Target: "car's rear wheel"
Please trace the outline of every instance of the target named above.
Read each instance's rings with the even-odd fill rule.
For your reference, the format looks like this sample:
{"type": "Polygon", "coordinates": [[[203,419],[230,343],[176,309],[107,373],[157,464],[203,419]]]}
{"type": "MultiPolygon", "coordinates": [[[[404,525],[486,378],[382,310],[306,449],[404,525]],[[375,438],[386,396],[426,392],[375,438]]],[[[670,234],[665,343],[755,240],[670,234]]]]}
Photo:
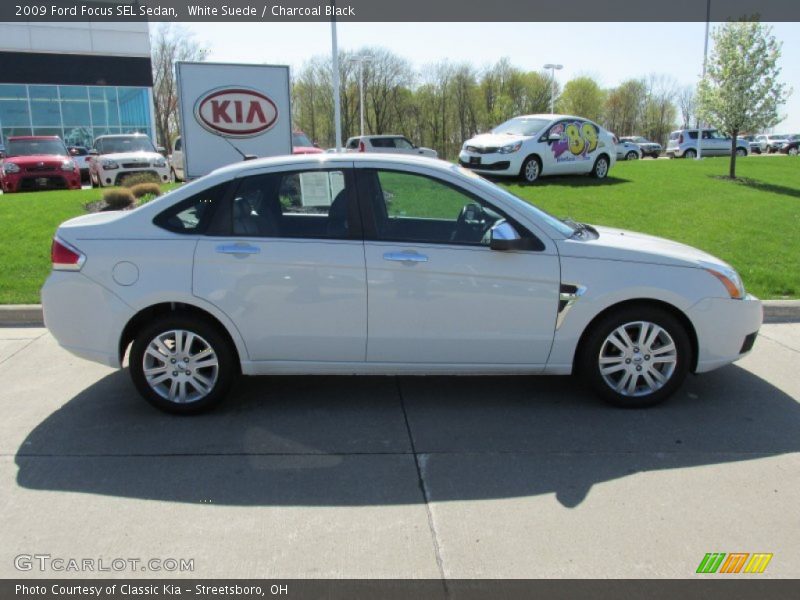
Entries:
{"type": "Polygon", "coordinates": [[[691,363],[691,344],[686,329],[676,317],[663,309],[647,306],[632,306],[613,312],[596,324],[585,339],[579,355],[579,370],[595,391],[606,401],[619,407],[632,408],[652,406],[665,400],[676,391],[686,377],[691,363]]]}
{"type": "Polygon", "coordinates": [[[596,160],[592,169],[591,174],[594,177],[598,179],[604,179],[608,175],[609,167],[609,159],[604,155],[600,155],[596,160]]]}
{"type": "Polygon", "coordinates": [[[179,414],[194,414],[210,409],[224,399],[231,387],[236,370],[234,361],[235,353],[225,335],[207,321],[186,315],[168,315],[142,329],[133,341],[129,360],[131,375],[136,388],[147,401],[156,407],[167,412],[179,414]]]}
{"type": "Polygon", "coordinates": [[[626,155],[625,159],[629,161],[632,160],[637,160],[639,157],[637,153],[633,151],[629,151],[626,155]]]}
{"type": "Polygon", "coordinates": [[[520,170],[520,176],[526,183],[534,183],[539,177],[541,173],[541,165],[537,157],[533,156],[529,156],[524,162],[520,170]]]}
{"type": "Polygon", "coordinates": [[[696,158],[697,154],[697,152],[693,149],[688,149],[684,152],[683,157],[687,159],[692,159],[696,158]]]}
{"type": "Polygon", "coordinates": [[[738,157],[742,157],[747,156],[747,151],[743,148],[737,148],[736,153],[736,154],[738,157]]]}
{"type": "Polygon", "coordinates": [[[787,154],[791,156],[798,156],[798,148],[796,147],[792,147],[788,149],[787,154]]]}

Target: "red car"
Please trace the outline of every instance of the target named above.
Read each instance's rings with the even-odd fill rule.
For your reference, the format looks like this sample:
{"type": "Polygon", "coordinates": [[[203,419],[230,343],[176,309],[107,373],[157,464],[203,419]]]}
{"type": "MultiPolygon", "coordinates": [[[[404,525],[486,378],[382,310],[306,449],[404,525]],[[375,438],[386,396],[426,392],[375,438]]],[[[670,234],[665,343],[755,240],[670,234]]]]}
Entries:
{"type": "Polygon", "coordinates": [[[324,151],[311,142],[304,132],[300,131],[294,131],[292,135],[292,154],[312,154],[323,153],[324,151]]]}
{"type": "Polygon", "coordinates": [[[0,185],[4,193],[45,189],[81,189],[81,177],[79,167],[69,154],[62,140],[56,136],[20,136],[7,138],[6,149],[0,157],[0,185]]]}

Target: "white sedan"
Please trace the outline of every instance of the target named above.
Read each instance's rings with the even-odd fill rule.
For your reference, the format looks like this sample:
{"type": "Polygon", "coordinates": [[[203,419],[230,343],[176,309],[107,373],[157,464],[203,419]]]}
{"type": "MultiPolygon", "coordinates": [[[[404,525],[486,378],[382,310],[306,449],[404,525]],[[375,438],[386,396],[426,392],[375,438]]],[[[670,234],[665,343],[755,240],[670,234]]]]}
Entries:
{"type": "Polygon", "coordinates": [[[608,402],[627,407],[654,405],[675,392],[688,372],[705,372],[736,360],[750,351],[762,321],[761,302],[747,294],[737,273],[721,260],[689,246],[641,234],[559,220],[467,170],[441,161],[412,157],[319,154],[248,161],[220,169],[131,211],[98,213],[73,219],[59,226],[52,247],[53,270],[41,292],[46,324],[60,344],[76,355],[119,368],[127,355],[133,382],[144,397],[158,408],[182,414],[208,409],[226,396],[236,375],[305,374],[542,374],[565,375],[577,371],[608,402]]]}
{"type": "Polygon", "coordinates": [[[639,145],[631,141],[623,140],[618,140],[616,144],[617,159],[626,161],[633,160],[637,160],[642,158],[642,151],[639,145]]]}
{"type": "Polygon", "coordinates": [[[534,183],[540,176],[573,174],[590,174],[599,179],[605,178],[615,163],[617,156],[614,136],[598,125],[584,118],[569,115],[536,114],[516,117],[496,127],[491,133],[478,135],[464,142],[459,157],[459,165],[485,175],[518,176],[528,183],[534,183]]]}

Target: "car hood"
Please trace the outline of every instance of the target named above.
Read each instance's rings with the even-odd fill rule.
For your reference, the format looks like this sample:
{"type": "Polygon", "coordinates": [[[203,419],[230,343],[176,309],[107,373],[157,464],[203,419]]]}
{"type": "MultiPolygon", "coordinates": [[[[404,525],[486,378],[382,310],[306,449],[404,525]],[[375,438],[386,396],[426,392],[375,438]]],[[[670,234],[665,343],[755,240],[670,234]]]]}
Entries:
{"type": "Polygon", "coordinates": [[[157,159],[164,158],[161,154],[154,152],[125,152],[123,153],[118,153],[104,154],[100,155],[100,158],[118,161],[122,160],[141,161],[152,161],[157,159]]]}
{"type": "Polygon", "coordinates": [[[37,164],[43,162],[47,165],[55,164],[59,165],[66,160],[71,160],[71,157],[64,155],[27,155],[25,156],[15,156],[7,157],[1,162],[6,162],[24,166],[37,164]]]}
{"type": "Polygon", "coordinates": [[[594,227],[599,235],[597,239],[584,241],[566,240],[562,247],[562,255],[588,258],[659,264],[674,266],[695,267],[711,264],[732,268],[727,263],[712,255],[691,246],[670,240],[637,232],[601,226],[594,227]]]}
{"type": "Polygon", "coordinates": [[[471,145],[481,147],[501,147],[519,141],[524,141],[532,138],[529,136],[517,135],[499,134],[488,133],[478,135],[466,141],[464,145],[471,145]]]}

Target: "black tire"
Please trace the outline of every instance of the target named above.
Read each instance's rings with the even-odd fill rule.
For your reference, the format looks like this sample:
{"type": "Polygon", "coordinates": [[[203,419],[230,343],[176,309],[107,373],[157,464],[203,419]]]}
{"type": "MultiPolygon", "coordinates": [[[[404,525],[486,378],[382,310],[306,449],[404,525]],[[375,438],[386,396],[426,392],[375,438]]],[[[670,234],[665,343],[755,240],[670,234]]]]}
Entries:
{"type": "MultiPolygon", "coordinates": [[[[185,415],[196,414],[209,410],[218,404],[225,398],[233,384],[237,371],[235,362],[236,354],[225,334],[216,326],[201,318],[185,314],[171,314],[159,318],[138,332],[133,342],[129,358],[130,372],[134,385],[145,400],[157,408],[168,413],[185,415]],[[212,349],[217,358],[216,379],[209,391],[200,397],[183,403],[176,402],[162,396],[148,383],[144,371],[145,353],[150,343],[157,337],[173,330],[181,330],[193,333],[212,349]]],[[[197,367],[205,370],[204,376],[210,377],[207,367],[197,367]]],[[[176,368],[168,365],[165,357],[164,363],[169,369],[176,368]]],[[[170,374],[174,376],[178,372],[174,371],[170,374]]],[[[176,364],[181,365],[180,357],[176,364]]],[[[174,377],[167,377],[172,381],[174,377]]]]}
{"type": "Polygon", "coordinates": [[[747,156],[747,151],[743,148],[740,147],[736,149],[736,153],[737,157],[743,157],[747,156]]]}
{"type": "MultiPolygon", "coordinates": [[[[576,363],[577,369],[581,376],[601,398],[612,405],[624,408],[640,408],[653,406],[662,402],[672,395],[681,385],[689,371],[692,360],[692,349],[689,336],[683,324],[674,316],[666,310],[656,307],[644,305],[634,305],[611,312],[596,323],[583,339],[576,363]],[[606,376],[619,383],[629,369],[634,377],[634,395],[626,395],[613,389],[600,370],[601,353],[605,347],[614,349],[611,345],[606,345],[607,338],[616,330],[624,325],[629,324],[628,332],[636,332],[636,323],[644,321],[661,327],[672,341],[676,350],[676,361],[664,384],[651,392],[646,392],[647,384],[642,368],[649,373],[647,365],[655,368],[655,363],[644,362],[654,360],[643,348],[635,348],[639,353],[632,355],[633,359],[624,358],[625,354],[620,354],[620,369],[606,376]],[[623,366],[623,361],[628,364],[623,366]]],[[[669,366],[661,364],[658,368],[668,370],[669,366]]],[[[660,337],[654,343],[661,343],[660,337]]]]}
{"type": "Polygon", "coordinates": [[[635,152],[635,151],[631,151],[626,154],[625,159],[627,161],[633,160],[637,160],[639,157],[638,153],[635,152]]]}
{"type": "Polygon", "coordinates": [[[695,159],[697,155],[697,152],[693,149],[690,148],[685,151],[683,155],[683,158],[690,159],[695,159]]]}
{"type": "Polygon", "coordinates": [[[598,157],[595,162],[592,169],[591,174],[593,178],[599,179],[603,179],[607,177],[610,166],[610,162],[608,157],[603,154],[598,157]]]}
{"type": "Polygon", "coordinates": [[[527,183],[531,184],[537,181],[541,175],[542,164],[536,156],[529,156],[524,161],[520,169],[520,178],[527,183]]]}

